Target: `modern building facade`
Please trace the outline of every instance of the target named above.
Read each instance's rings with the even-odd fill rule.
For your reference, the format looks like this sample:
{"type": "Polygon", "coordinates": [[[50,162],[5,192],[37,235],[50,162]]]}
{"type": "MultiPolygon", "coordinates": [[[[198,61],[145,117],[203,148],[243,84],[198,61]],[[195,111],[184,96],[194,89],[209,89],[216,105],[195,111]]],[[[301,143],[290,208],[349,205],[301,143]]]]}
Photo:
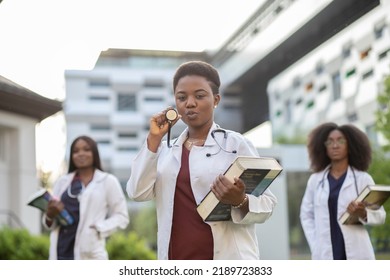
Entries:
{"type": "Polygon", "coordinates": [[[375,131],[375,113],[378,109],[377,95],[381,92],[384,79],[390,75],[390,5],[374,9],[346,28],[278,75],[270,80],[268,87],[270,118],[272,125],[274,138],[294,138],[300,135],[306,135],[308,131],[318,124],[327,121],[332,121],[340,124],[347,123],[352,123],[358,126],[369,135],[374,144],[381,140],[375,131]]]}
{"type": "MultiPolygon", "coordinates": [[[[241,131],[246,132],[273,118],[270,107],[275,105],[268,100],[269,82],[283,72],[331,42],[340,37],[340,34],[345,34],[344,45],[356,39],[348,32],[357,24],[364,26],[369,24],[372,28],[371,15],[386,13],[389,9],[389,0],[320,0],[316,1],[306,0],[270,0],[264,2],[262,6],[256,11],[240,29],[235,32],[212,58],[212,63],[218,66],[224,83],[223,93],[237,98],[240,102],[242,108],[238,115],[241,119],[241,131]]],[[[329,61],[329,53],[324,59],[329,61]]],[[[388,25],[386,16],[384,22],[388,25]]],[[[273,127],[278,126],[272,123],[273,127]]],[[[378,25],[380,20],[378,15],[378,25]]]]}

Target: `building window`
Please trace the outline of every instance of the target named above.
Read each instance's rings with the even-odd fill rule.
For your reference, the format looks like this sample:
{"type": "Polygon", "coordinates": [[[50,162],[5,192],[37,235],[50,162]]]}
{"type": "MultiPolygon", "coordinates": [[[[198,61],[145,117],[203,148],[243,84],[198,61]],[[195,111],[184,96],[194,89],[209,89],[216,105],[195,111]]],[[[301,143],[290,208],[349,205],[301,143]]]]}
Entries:
{"type": "Polygon", "coordinates": [[[145,97],[144,100],[146,102],[164,102],[164,98],[162,97],[153,97],[149,96],[151,97],[145,97]]]}
{"type": "Polygon", "coordinates": [[[92,87],[110,87],[110,82],[107,80],[90,80],[89,82],[89,86],[92,87]]]}
{"type": "Polygon", "coordinates": [[[92,124],[91,123],[90,128],[93,131],[108,131],[112,128],[108,125],[92,124]]]}
{"type": "Polygon", "coordinates": [[[161,79],[146,79],[143,86],[147,88],[160,88],[164,87],[164,81],[161,79]]]}
{"type": "Polygon", "coordinates": [[[387,54],[390,52],[390,48],[382,52],[378,55],[378,60],[382,60],[382,59],[386,58],[387,54]]]}
{"type": "Polygon", "coordinates": [[[137,138],[137,133],[133,132],[127,132],[129,133],[122,132],[120,133],[118,133],[118,137],[121,138],[137,138]]]}
{"type": "Polygon", "coordinates": [[[346,78],[350,78],[349,77],[354,75],[356,73],[356,69],[354,68],[350,69],[350,70],[346,72],[346,78]]]}
{"type": "Polygon", "coordinates": [[[315,71],[317,75],[319,75],[323,73],[324,71],[324,65],[322,63],[318,63],[316,66],[315,71]]]}
{"type": "Polygon", "coordinates": [[[324,84],[320,86],[318,90],[320,92],[322,92],[326,90],[327,89],[327,85],[325,84],[324,84]]]}
{"type": "Polygon", "coordinates": [[[385,26],[383,25],[381,25],[374,28],[375,39],[379,39],[383,37],[384,29],[385,26]]]}
{"type": "Polygon", "coordinates": [[[363,73],[362,78],[362,80],[364,80],[372,76],[373,76],[374,72],[372,68],[371,70],[367,71],[368,72],[363,73]]]}
{"type": "Polygon", "coordinates": [[[306,109],[311,109],[314,105],[315,104],[313,100],[309,101],[306,105],[306,109]]]}
{"type": "Polygon", "coordinates": [[[371,48],[367,48],[367,49],[361,52],[360,53],[360,59],[363,60],[367,58],[371,50],[371,48]]]}
{"type": "Polygon", "coordinates": [[[87,98],[91,101],[108,101],[109,99],[109,97],[107,96],[90,96],[87,98]]]}
{"type": "Polygon", "coordinates": [[[301,83],[301,82],[300,78],[296,77],[298,78],[294,78],[293,83],[293,88],[295,88],[295,89],[299,87],[300,87],[301,83]]]}
{"type": "Polygon", "coordinates": [[[106,140],[102,139],[103,140],[98,140],[96,141],[99,146],[99,144],[103,145],[107,145],[111,144],[111,141],[107,139],[106,140]]]}
{"type": "Polygon", "coordinates": [[[341,85],[340,74],[341,73],[337,72],[332,75],[332,82],[333,96],[333,100],[337,100],[341,98],[341,85]]]}
{"type": "Polygon", "coordinates": [[[286,123],[290,123],[292,118],[292,105],[290,100],[286,100],[285,105],[285,113],[286,111],[285,117],[285,121],[286,123]]]}
{"type": "Polygon", "coordinates": [[[139,149],[138,147],[122,146],[121,147],[117,147],[117,151],[133,151],[135,152],[139,150],[139,149]]]}
{"type": "Polygon", "coordinates": [[[118,99],[117,110],[120,111],[135,111],[137,110],[136,101],[136,96],[132,94],[123,94],[119,93],[118,95],[118,99]]]}
{"type": "Polygon", "coordinates": [[[345,46],[344,48],[343,46],[342,52],[342,56],[343,58],[347,58],[350,57],[351,53],[351,46],[345,46]]]}
{"type": "Polygon", "coordinates": [[[311,82],[307,84],[306,84],[305,88],[306,92],[310,92],[313,88],[313,83],[311,82]]]}
{"type": "Polygon", "coordinates": [[[347,118],[349,122],[354,122],[358,120],[357,114],[354,112],[355,113],[351,113],[347,115],[347,118]]]}

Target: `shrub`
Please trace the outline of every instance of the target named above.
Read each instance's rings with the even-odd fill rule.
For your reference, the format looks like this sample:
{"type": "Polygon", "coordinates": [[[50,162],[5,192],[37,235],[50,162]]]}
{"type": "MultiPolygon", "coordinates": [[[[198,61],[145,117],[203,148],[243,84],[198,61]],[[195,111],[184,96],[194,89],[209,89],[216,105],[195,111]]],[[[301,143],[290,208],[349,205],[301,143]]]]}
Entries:
{"type": "MultiPolygon", "coordinates": [[[[13,229],[6,227],[0,229],[0,260],[47,260],[49,256],[49,251],[50,241],[47,234],[39,235],[31,235],[27,229],[13,229]]],[[[106,247],[111,260],[151,260],[156,259],[156,255],[154,251],[150,249],[144,239],[139,237],[135,232],[126,233],[122,232],[116,232],[108,239],[106,247]]]]}
{"type": "Polygon", "coordinates": [[[37,236],[31,235],[28,230],[24,229],[13,229],[5,227],[0,230],[0,259],[5,260],[43,260],[48,259],[49,245],[49,239],[47,235],[43,235],[37,236]]]}
{"type": "Polygon", "coordinates": [[[146,241],[133,231],[128,233],[118,232],[113,235],[108,239],[107,244],[107,249],[109,256],[109,260],[153,260],[157,258],[155,252],[148,247],[146,241]]]}

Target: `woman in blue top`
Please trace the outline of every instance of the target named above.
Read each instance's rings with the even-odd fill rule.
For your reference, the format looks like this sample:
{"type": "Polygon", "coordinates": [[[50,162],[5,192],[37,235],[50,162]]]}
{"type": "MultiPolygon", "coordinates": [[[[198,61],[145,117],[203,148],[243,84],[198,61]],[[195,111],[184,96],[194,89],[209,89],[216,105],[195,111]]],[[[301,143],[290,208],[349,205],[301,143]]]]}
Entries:
{"type": "Polygon", "coordinates": [[[51,230],[49,259],[71,260],[76,259],[108,259],[108,254],[105,247],[106,238],[119,229],[125,229],[129,222],[129,217],[125,195],[117,178],[113,175],[102,171],[97,144],[94,140],[87,136],[79,136],[72,143],[70,149],[70,160],[68,173],[59,178],[53,187],[53,195],[57,198],[49,202],[48,209],[44,216],[43,221],[44,226],[51,230]],[[56,218],[64,208],[70,213],[74,220],[72,224],[67,225],[59,224],[56,218]]]}
{"type": "Polygon", "coordinates": [[[368,209],[362,202],[357,203],[353,201],[365,186],[375,184],[372,178],[367,172],[371,159],[371,149],[369,140],[363,132],[353,125],[345,125],[339,126],[334,123],[324,123],[313,129],[308,138],[308,150],[312,169],[315,173],[310,176],[301,205],[300,220],[312,254],[312,259],[375,259],[374,251],[367,231],[364,225],[384,224],[386,213],[383,207],[377,210],[368,209]],[[344,225],[339,223],[339,218],[346,211],[358,217],[361,224],[357,225],[344,225]]]}

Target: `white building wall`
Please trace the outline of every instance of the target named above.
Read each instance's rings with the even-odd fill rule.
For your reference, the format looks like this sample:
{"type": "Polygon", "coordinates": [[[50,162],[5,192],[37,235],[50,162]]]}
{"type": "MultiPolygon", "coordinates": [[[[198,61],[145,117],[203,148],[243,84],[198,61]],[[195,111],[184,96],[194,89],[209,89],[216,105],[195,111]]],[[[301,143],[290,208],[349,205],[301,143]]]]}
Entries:
{"type": "Polygon", "coordinates": [[[27,206],[27,201],[30,195],[36,191],[40,186],[36,167],[35,144],[35,136],[36,120],[11,113],[0,111],[0,225],[19,226],[26,227],[32,234],[39,234],[41,229],[40,224],[40,211],[30,206],[27,206]]]}
{"type": "Polygon", "coordinates": [[[339,33],[270,81],[268,87],[268,91],[270,106],[270,117],[273,127],[273,137],[277,138],[282,136],[292,138],[300,134],[305,134],[315,126],[324,121],[333,121],[340,124],[345,123],[352,123],[366,130],[374,125],[377,106],[376,98],[381,89],[381,84],[385,76],[390,74],[390,17],[388,12],[390,8],[389,1],[382,1],[381,5],[374,9],[354,23],[347,27],[339,33]],[[334,99],[335,88],[333,86],[332,77],[336,72],[340,72],[340,99],[334,99]],[[377,28],[382,29],[382,37],[376,37],[374,33],[377,28]],[[343,49],[350,49],[350,56],[343,56],[343,49]],[[287,109],[286,104],[290,104],[293,108],[287,109]],[[320,65],[324,71],[318,71],[320,65]],[[285,117],[288,112],[291,117],[285,117]]]}

